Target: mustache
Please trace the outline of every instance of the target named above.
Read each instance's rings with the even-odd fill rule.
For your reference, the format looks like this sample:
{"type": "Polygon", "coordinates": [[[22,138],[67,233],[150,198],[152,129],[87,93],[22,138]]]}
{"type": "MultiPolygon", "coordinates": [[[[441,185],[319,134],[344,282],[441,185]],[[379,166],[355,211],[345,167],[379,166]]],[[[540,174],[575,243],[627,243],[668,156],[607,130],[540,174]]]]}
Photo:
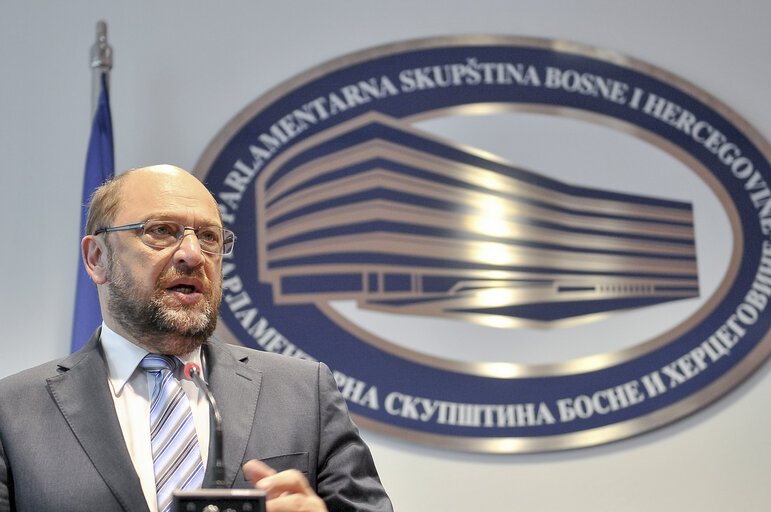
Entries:
{"type": "Polygon", "coordinates": [[[163,288],[174,280],[183,277],[194,278],[199,280],[203,285],[206,291],[211,287],[211,283],[206,275],[205,271],[200,267],[193,268],[185,267],[171,267],[163,274],[158,278],[158,287],[163,288]]]}

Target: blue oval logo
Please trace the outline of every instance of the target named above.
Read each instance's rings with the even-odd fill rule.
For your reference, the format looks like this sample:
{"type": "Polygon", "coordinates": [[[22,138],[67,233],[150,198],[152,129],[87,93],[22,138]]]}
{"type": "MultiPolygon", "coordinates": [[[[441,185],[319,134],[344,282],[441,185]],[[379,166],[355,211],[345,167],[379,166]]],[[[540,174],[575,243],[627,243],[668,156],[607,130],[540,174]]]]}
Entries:
{"type": "Polygon", "coordinates": [[[589,446],[628,437],[679,419],[720,397],[764,362],[771,348],[766,307],[771,290],[771,200],[769,143],[724,104],[668,72],[612,52],[549,40],[481,36],[423,39],[374,48],[336,59],[289,80],[248,105],[214,139],[197,165],[197,173],[217,198],[225,223],[239,235],[237,251],[223,262],[224,291],[218,335],[230,342],[328,363],[359,425],[414,442],[465,450],[501,453],[543,451],[589,446]]]}

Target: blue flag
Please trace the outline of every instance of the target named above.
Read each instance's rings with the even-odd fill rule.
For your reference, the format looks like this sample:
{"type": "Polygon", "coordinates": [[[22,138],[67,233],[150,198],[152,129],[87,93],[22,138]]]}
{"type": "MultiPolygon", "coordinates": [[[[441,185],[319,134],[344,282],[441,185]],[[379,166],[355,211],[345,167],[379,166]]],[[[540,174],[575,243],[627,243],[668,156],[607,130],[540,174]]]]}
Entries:
{"type": "MultiPolygon", "coordinates": [[[[101,77],[101,89],[97,108],[93,122],[86,160],[83,187],[81,213],[81,239],[85,234],[88,204],[95,189],[105,181],[114,175],[114,156],[112,126],[106,79],[104,72],[101,77]]],[[[72,353],[82,347],[101,323],[102,319],[96,288],[86,271],[81,258],[79,256],[71,347],[72,353]]]]}

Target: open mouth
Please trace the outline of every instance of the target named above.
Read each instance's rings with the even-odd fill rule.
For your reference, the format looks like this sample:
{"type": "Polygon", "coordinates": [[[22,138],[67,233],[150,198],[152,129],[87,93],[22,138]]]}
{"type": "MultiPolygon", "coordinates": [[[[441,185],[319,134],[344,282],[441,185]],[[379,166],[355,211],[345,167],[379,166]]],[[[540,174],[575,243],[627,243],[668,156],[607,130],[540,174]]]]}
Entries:
{"type": "Polygon", "coordinates": [[[197,291],[196,287],[192,285],[178,285],[168,288],[168,290],[177,292],[185,294],[189,294],[193,293],[197,291]]]}

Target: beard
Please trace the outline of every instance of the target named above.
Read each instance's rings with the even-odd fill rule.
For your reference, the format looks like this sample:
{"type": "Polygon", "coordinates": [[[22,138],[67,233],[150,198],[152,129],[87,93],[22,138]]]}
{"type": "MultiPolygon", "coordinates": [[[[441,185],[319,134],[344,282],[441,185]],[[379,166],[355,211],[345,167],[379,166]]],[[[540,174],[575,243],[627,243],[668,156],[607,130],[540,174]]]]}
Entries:
{"type": "Polygon", "coordinates": [[[128,269],[123,268],[110,256],[107,270],[109,295],[108,303],[111,314],[118,324],[141,346],[154,353],[182,356],[196,349],[211,336],[215,329],[221,297],[221,274],[218,282],[210,284],[203,292],[204,296],[202,301],[193,305],[174,303],[170,303],[165,291],[167,283],[176,278],[185,276],[198,278],[203,283],[209,282],[201,268],[173,267],[160,276],[152,293],[148,298],[128,269]]]}

